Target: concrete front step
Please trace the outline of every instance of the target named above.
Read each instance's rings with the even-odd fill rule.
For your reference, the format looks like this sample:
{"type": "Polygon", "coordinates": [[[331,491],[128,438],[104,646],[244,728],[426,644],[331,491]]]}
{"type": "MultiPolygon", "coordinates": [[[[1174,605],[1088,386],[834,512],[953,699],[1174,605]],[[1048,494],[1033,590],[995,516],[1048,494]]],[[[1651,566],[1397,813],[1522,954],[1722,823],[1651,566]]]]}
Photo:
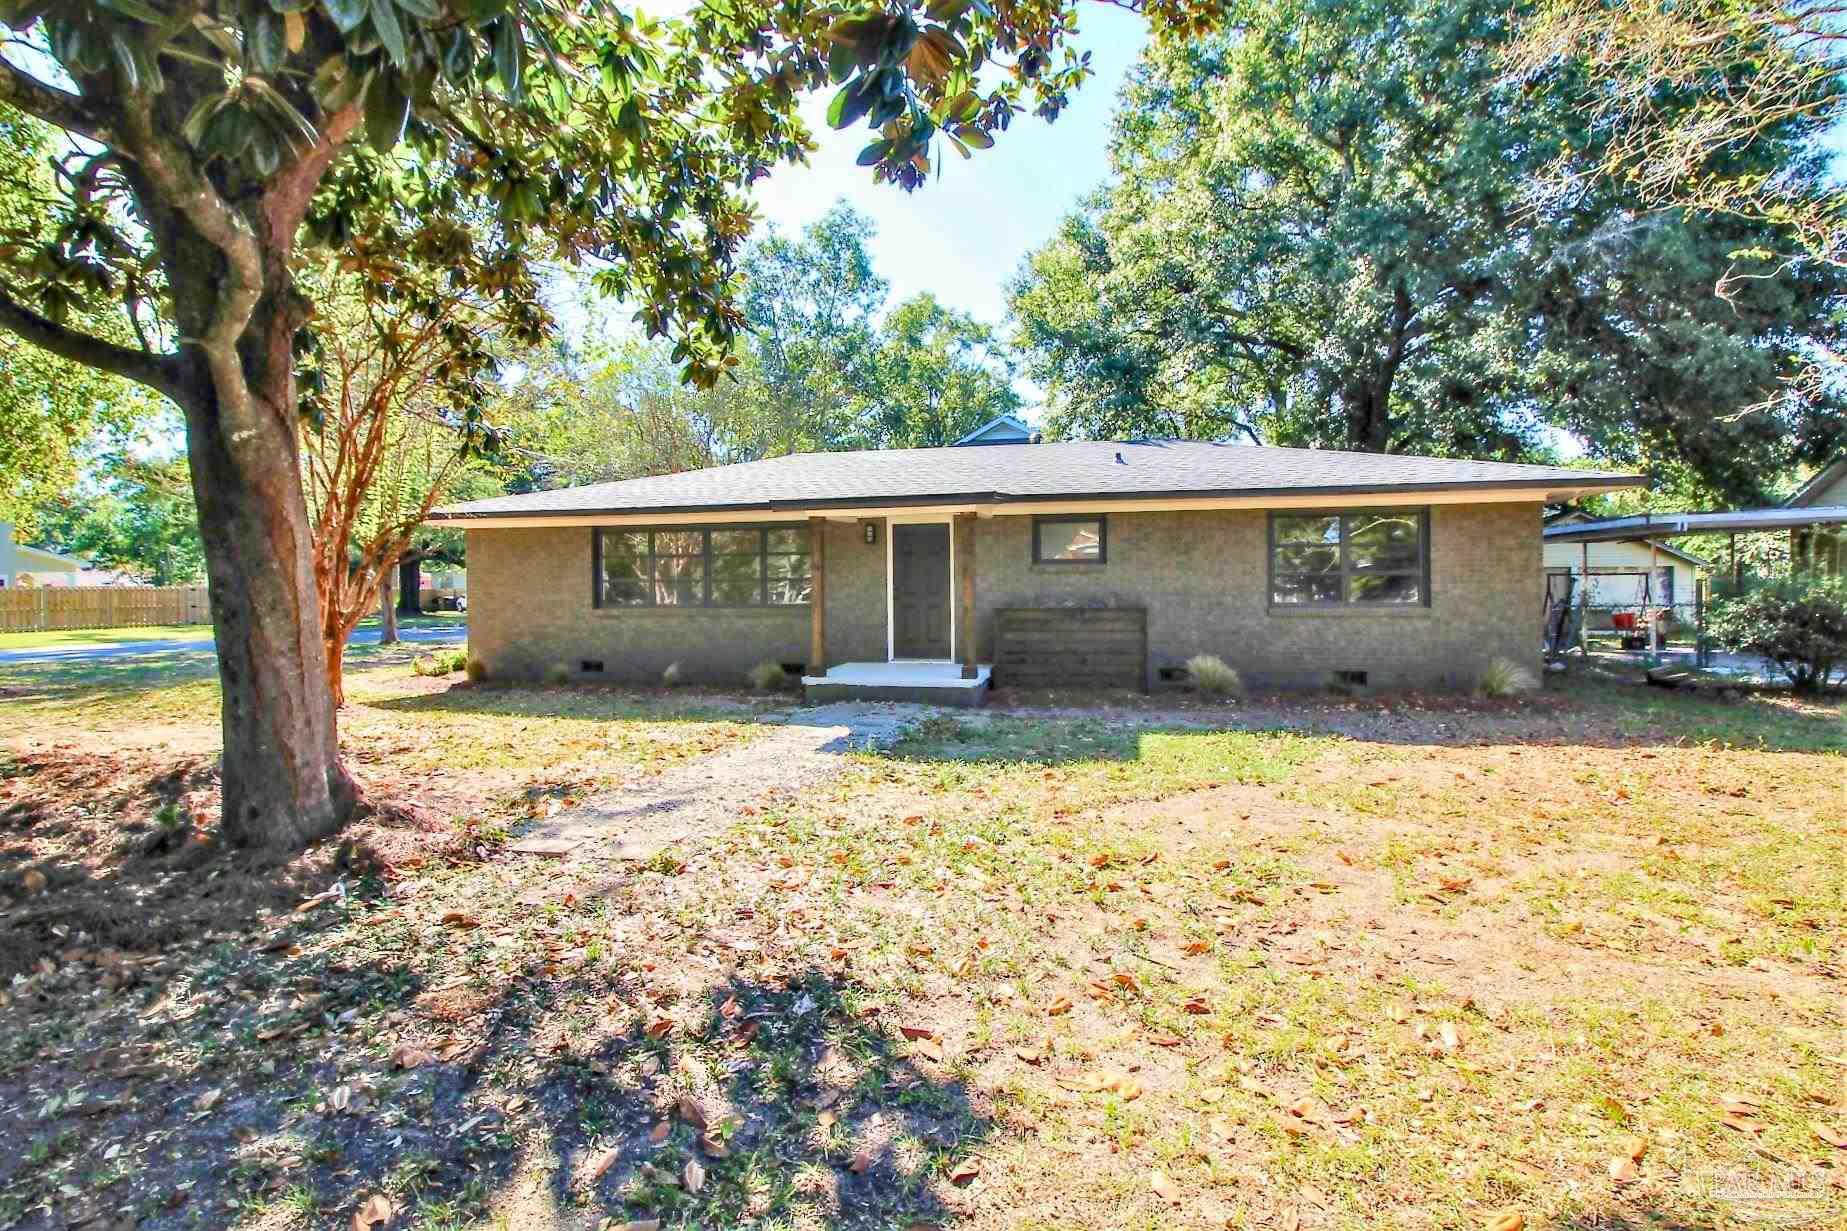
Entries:
{"type": "Polygon", "coordinates": [[[963,679],[960,664],[931,662],[868,662],[839,664],[829,668],[824,676],[803,676],[804,698],[810,703],[866,701],[907,702],[944,706],[977,707],[984,703],[989,691],[991,668],[985,664],[978,667],[975,679],[963,679]]]}

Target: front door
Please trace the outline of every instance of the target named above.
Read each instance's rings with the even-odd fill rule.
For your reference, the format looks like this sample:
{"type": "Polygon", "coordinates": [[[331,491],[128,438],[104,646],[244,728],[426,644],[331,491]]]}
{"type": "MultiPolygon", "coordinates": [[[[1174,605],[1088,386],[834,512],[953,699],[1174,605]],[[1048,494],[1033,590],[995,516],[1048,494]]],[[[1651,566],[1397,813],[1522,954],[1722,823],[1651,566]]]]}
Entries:
{"type": "Polygon", "coordinates": [[[948,659],[952,653],[950,627],[951,575],[949,527],[945,524],[897,524],[892,527],[894,636],[893,651],[897,659],[948,659]]]}

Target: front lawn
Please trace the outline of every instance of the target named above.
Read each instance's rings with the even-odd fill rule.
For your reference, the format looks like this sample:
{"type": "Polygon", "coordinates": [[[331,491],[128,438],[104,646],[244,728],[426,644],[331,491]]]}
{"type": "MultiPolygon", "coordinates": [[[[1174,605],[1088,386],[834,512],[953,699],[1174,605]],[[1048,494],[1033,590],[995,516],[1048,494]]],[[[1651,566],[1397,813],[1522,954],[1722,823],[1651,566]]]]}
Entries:
{"type": "Polygon", "coordinates": [[[1712,1226],[1747,1218],[1818,1227],[1839,1221],[1847,1163],[1841,980],[1847,711],[1781,699],[1724,704],[1652,690],[1572,683],[1526,703],[1305,698],[1222,706],[1025,709],[928,718],[889,754],[855,754],[829,782],[740,798],[722,835],[636,864],[585,852],[563,861],[505,854],[498,834],[529,813],[748,745],[768,715],[756,699],[591,689],[471,689],[415,679],[400,662],[355,673],[344,734],[357,772],[424,803],[428,842],[370,821],[371,858],[316,855],[258,872],[187,841],[141,854],[157,800],[209,801],[210,683],[91,683],[67,697],[43,677],[0,703],[0,717],[49,724],[5,736],[1,925],[57,928],[0,1008],[0,1129],[24,1147],[0,1159],[0,1225],[349,1226],[368,1201],[415,1227],[995,1228],[1712,1226]],[[33,916],[81,877],[118,910],[186,921],[149,940],[95,918],[33,916]],[[250,886],[236,912],[194,919],[173,905],[236,875],[250,886]]]}

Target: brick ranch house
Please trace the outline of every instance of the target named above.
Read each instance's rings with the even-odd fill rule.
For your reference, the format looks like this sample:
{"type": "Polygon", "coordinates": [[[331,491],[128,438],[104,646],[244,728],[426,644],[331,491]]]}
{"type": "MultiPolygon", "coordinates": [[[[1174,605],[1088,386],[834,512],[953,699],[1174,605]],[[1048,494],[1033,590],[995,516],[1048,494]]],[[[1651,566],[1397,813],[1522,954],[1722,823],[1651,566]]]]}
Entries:
{"type": "Polygon", "coordinates": [[[996,443],[993,431],[969,446],[791,455],[689,472],[469,502],[437,509],[430,521],[466,529],[470,587],[469,646],[490,676],[657,681],[672,663],[686,681],[736,683],[764,660],[803,673],[810,698],[910,696],[977,704],[988,684],[1146,687],[1172,677],[1191,655],[1216,653],[1258,687],[1320,686],[1336,679],[1371,687],[1468,687],[1494,657],[1537,665],[1541,642],[1543,504],[1638,484],[1633,475],[1529,465],[1177,441],[996,443]]]}

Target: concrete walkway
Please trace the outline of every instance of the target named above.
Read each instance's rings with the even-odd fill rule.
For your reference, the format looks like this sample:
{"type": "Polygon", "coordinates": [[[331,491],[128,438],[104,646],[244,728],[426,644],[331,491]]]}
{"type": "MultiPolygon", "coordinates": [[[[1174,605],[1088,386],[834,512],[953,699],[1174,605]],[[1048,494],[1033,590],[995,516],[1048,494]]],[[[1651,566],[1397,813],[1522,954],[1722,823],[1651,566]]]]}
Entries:
{"type": "MultiPolygon", "coordinates": [[[[0,652],[0,664],[38,662],[73,662],[150,655],[213,652],[215,643],[211,637],[197,639],[175,638],[68,647],[45,647],[0,652]]],[[[408,644],[431,645],[457,645],[466,641],[466,625],[406,625],[400,627],[400,640],[408,644]]],[[[380,633],[376,626],[366,626],[355,630],[349,645],[376,644],[380,633]]]]}
{"type": "Polygon", "coordinates": [[[509,849],[517,853],[561,857],[592,857],[645,860],[674,845],[695,841],[719,832],[735,820],[741,807],[757,803],[772,793],[793,792],[823,780],[845,768],[847,753],[891,746],[921,719],[939,711],[934,707],[894,703],[839,703],[792,710],[769,733],[741,746],[666,771],[614,795],[593,799],[534,824],[509,849]]]}

